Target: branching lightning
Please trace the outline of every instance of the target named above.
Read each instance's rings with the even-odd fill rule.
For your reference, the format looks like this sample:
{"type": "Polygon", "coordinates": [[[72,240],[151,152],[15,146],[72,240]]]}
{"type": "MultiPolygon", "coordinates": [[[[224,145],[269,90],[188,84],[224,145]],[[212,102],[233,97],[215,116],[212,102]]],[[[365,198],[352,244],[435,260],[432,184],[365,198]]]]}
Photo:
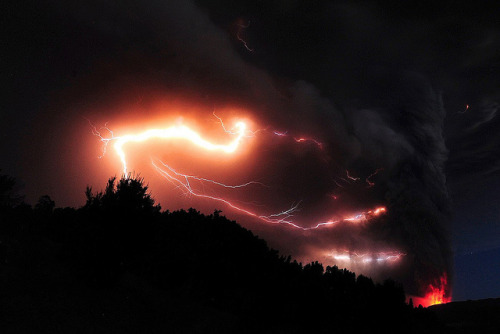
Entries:
{"type": "Polygon", "coordinates": [[[302,137],[298,138],[294,138],[294,140],[298,143],[308,142],[312,142],[318,146],[318,148],[323,149],[323,143],[318,141],[318,140],[311,138],[307,138],[302,137]]]}
{"type": "Polygon", "coordinates": [[[114,135],[113,131],[108,128],[106,122],[104,127],[97,128],[90,120],[86,119],[90,125],[91,127],[92,134],[100,138],[101,142],[103,142],[104,143],[102,151],[102,153],[99,157],[99,158],[103,158],[107,151],[107,146],[109,142],[115,138],[114,135]],[[101,134],[102,131],[106,131],[111,136],[107,137],[106,137],[101,134]]]}
{"type": "MultiPolygon", "coordinates": [[[[196,180],[202,182],[206,182],[214,184],[225,188],[229,188],[233,189],[242,188],[250,185],[255,184],[267,187],[269,187],[260,182],[254,181],[250,181],[243,184],[237,185],[227,185],[210,179],[202,178],[196,176],[183,174],[178,172],[171,167],[162,162],[161,163],[162,165],[168,169],[177,176],[183,178],[187,187],[190,188],[190,184],[189,180],[196,180]]],[[[155,166],[154,162],[152,161],[153,166],[155,166]]]]}
{"type": "MultiPolygon", "coordinates": [[[[164,169],[154,162],[152,162],[153,167],[158,171],[160,175],[177,186],[187,194],[189,194],[199,198],[204,198],[223,203],[235,210],[268,223],[277,224],[288,224],[300,228],[300,226],[294,224],[289,220],[293,215],[293,214],[298,208],[299,203],[292,205],[290,209],[274,214],[266,216],[267,215],[261,215],[247,209],[241,207],[224,198],[200,193],[193,189],[189,181],[192,176],[185,175],[177,172],[167,165],[162,162],[159,163],[167,169],[164,169]]],[[[227,188],[237,188],[244,187],[257,182],[248,182],[244,184],[236,186],[230,186],[211,180],[199,178],[194,178],[199,181],[205,181],[227,188]]]]}
{"type": "MultiPolygon", "coordinates": [[[[259,182],[251,181],[238,185],[229,185],[213,180],[192,175],[180,173],[165,163],[152,161],[152,165],[159,174],[180,189],[184,194],[207,199],[223,203],[237,211],[265,222],[275,224],[283,224],[306,231],[334,225],[341,223],[357,223],[369,220],[386,212],[385,206],[339,219],[333,219],[321,222],[309,227],[304,227],[297,224],[292,219],[299,206],[300,202],[291,205],[289,209],[269,215],[260,214],[236,204],[226,198],[209,195],[194,189],[192,185],[193,180],[202,184],[207,183],[229,189],[236,189],[255,185],[266,186],[259,182]]],[[[238,149],[243,138],[255,136],[259,130],[253,132],[249,130],[244,122],[237,122],[234,128],[228,129],[220,117],[213,113],[214,117],[218,119],[224,132],[236,137],[226,145],[215,144],[205,139],[198,133],[183,124],[178,124],[162,129],[150,129],[138,134],[132,134],[121,136],[117,136],[106,126],[97,129],[89,120],[93,134],[99,138],[104,143],[103,154],[104,155],[110,142],[114,141],[114,148],[121,162],[123,174],[127,176],[128,172],[126,154],[124,148],[128,143],[141,143],[152,139],[175,140],[186,140],[203,150],[220,152],[224,154],[232,154],[238,149]],[[109,136],[104,136],[105,131],[109,136]]],[[[322,148],[322,143],[314,139],[302,138],[298,139],[294,138],[296,142],[312,141],[322,148]]],[[[281,136],[287,136],[286,132],[273,131],[274,135],[281,136]]],[[[352,177],[347,170],[347,178],[355,181],[360,179],[352,177]]],[[[378,172],[377,171],[366,179],[367,180],[378,172]]],[[[347,182],[349,180],[341,179],[347,182]]]]}
{"type": "MultiPolygon", "coordinates": [[[[316,139],[307,137],[293,137],[293,139],[296,143],[300,143],[311,142],[315,144],[318,148],[322,150],[324,146],[324,144],[316,139]]],[[[281,131],[275,130],[274,129],[273,134],[279,137],[288,137],[288,131],[281,131]]]]}
{"type": "Polygon", "coordinates": [[[367,221],[374,217],[386,212],[386,207],[379,207],[369,211],[346,217],[336,220],[325,221],[309,227],[304,227],[297,224],[292,221],[294,214],[298,209],[300,202],[294,204],[288,209],[278,213],[267,215],[262,215],[248,209],[242,207],[224,198],[201,193],[195,190],[190,183],[190,179],[194,179],[200,182],[208,182],[226,188],[241,188],[253,184],[263,184],[252,181],[239,185],[226,185],[222,183],[211,180],[183,174],[176,171],[166,164],[160,161],[159,164],[152,161],[153,166],[159,174],[187,194],[200,198],[208,199],[224,203],[233,209],[239,212],[258,219],[265,222],[273,224],[285,224],[304,231],[317,229],[323,226],[331,226],[343,222],[358,223],[363,221],[367,221]]]}

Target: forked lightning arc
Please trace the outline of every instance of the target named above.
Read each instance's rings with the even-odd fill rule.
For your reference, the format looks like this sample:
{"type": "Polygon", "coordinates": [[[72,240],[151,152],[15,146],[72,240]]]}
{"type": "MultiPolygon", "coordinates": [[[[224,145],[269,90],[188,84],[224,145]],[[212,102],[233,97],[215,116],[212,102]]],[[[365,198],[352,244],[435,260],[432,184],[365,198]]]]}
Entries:
{"type": "MultiPolygon", "coordinates": [[[[213,180],[183,173],[177,171],[162,161],[152,159],[151,163],[153,167],[160,175],[173,184],[185,194],[222,203],[239,212],[267,223],[276,224],[283,224],[304,231],[317,229],[342,223],[360,223],[368,221],[387,212],[386,207],[379,207],[351,216],[320,222],[308,227],[304,227],[297,224],[292,219],[299,206],[300,202],[293,204],[289,208],[278,213],[264,215],[243,207],[225,198],[209,195],[194,189],[192,186],[193,182],[209,183],[215,186],[231,189],[243,188],[252,185],[266,186],[260,182],[252,181],[237,185],[229,185],[213,180]]],[[[123,174],[127,177],[128,173],[127,157],[125,147],[129,143],[141,143],[152,139],[173,140],[184,140],[203,150],[217,152],[224,154],[233,154],[239,149],[244,138],[253,137],[257,132],[266,130],[260,130],[253,132],[247,129],[245,122],[240,121],[235,124],[234,128],[227,130],[221,118],[214,114],[219,121],[225,133],[235,137],[226,144],[216,144],[204,138],[197,132],[185,125],[179,123],[163,129],[150,129],[140,133],[117,136],[106,125],[101,128],[97,128],[89,121],[94,135],[98,137],[104,143],[103,156],[109,143],[113,141],[113,147],[121,162],[123,174]],[[104,131],[108,135],[103,135],[104,131]]],[[[407,254],[398,251],[359,253],[345,250],[341,253],[333,252],[328,255],[338,261],[347,261],[355,263],[367,263],[394,262],[407,254]]],[[[438,285],[429,285],[427,295],[421,299],[431,304],[442,303],[450,300],[444,296],[444,286],[448,284],[444,275],[438,285]]],[[[292,137],[296,143],[313,142],[319,149],[323,150],[323,143],[313,138],[300,138],[292,137]]],[[[353,175],[346,169],[347,179],[337,177],[347,184],[351,182],[356,182],[361,179],[353,175]]],[[[383,169],[380,168],[364,179],[369,188],[375,185],[371,179],[383,169]]],[[[285,137],[289,136],[287,132],[273,131],[272,134],[279,137],[285,137]]],[[[339,187],[343,186],[334,180],[339,187]]],[[[332,195],[334,199],[338,199],[336,195],[332,195]]]]}
{"type": "MultiPolygon", "coordinates": [[[[122,172],[126,177],[129,173],[124,146],[128,143],[141,143],[152,139],[175,140],[186,140],[203,150],[220,152],[224,154],[232,154],[238,150],[244,137],[253,137],[256,132],[249,131],[244,121],[238,121],[230,131],[226,128],[221,118],[213,114],[219,120],[223,130],[228,134],[234,136],[233,140],[226,144],[217,144],[205,139],[197,132],[185,125],[178,124],[162,129],[150,129],[140,133],[117,136],[106,126],[99,129],[90,123],[93,133],[104,143],[103,154],[105,154],[108,144],[113,141],[113,146],[122,164],[122,172]],[[108,136],[102,135],[103,130],[107,132],[108,136]]],[[[251,181],[238,185],[228,185],[212,180],[178,172],[168,165],[160,161],[151,161],[152,165],[159,174],[174,184],[185,193],[201,198],[209,199],[223,203],[235,210],[268,223],[279,224],[285,224],[301,230],[310,230],[339,223],[343,221],[355,223],[368,220],[386,212],[385,207],[379,207],[369,211],[338,219],[321,222],[309,227],[303,227],[293,222],[292,218],[300,203],[292,204],[290,208],[277,213],[266,215],[260,214],[235,204],[227,199],[200,193],[192,188],[190,180],[195,180],[201,182],[208,182],[226,188],[242,188],[254,184],[263,184],[255,181],[251,181]]],[[[294,138],[297,143],[312,141],[321,149],[323,144],[314,139],[294,138]]],[[[273,133],[278,136],[284,136],[288,134],[275,131],[273,133]]]]}
{"type": "MultiPolygon", "coordinates": [[[[251,181],[237,185],[228,185],[217,181],[181,173],[177,171],[162,161],[152,159],[151,163],[153,167],[160,175],[173,184],[185,194],[222,203],[239,212],[267,223],[276,224],[282,224],[305,231],[317,229],[342,223],[359,223],[368,221],[375,217],[386,213],[386,207],[378,207],[368,211],[337,219],[332,219],[314,224],[308,227],[304,227],[295,223],[292,219],[299,206],[300,202],[294,203],[287,209],[277,213],[267,215],[258,213],[235,203],[223,197],[213,196],[195,190],[192,186],[192,182],[209,183],[216,186],[232,189],[242,188],[252,185],[266,186],[259,182],[251,181]]],[[[253,132],[247,129],[247,125],[241,121],[237,122],[233,128],[228,131],[221,118],[214,114],[219,121],[223,131],[234,138],[226,144],[216,144],[204,138],[197,132],[182,123],[178,123],[163,129],[150,129],[137,134],[129,134],[117,137],[106,125],[98,129],[89,121],[94,135],[98,137],[104,143],[103,156],[109,143],[113,141],[113,147],[121,162],[123,175],[127,176],[129,172],[125,147],[129,143],[141,143],[152,139],[173,140],[184,140],[189,142],[193,145],[207,151],[219,152],[223,154],[233,154],[238,150],[244,138],[253,137],[258,131],[253,132]],[[102,133],[107,132],[107,136],[102,133]]],[[[316,144],[319,149],[323,149],[323,144],[315,139],[309,138],[293,138],[295,142],[300,143],[310,141],[316,144]]],[[[273,131],[275,136],[289,136],[286,132],[273,131]]],[[[386,260],[393,260],[391,256],[386,260]]],[[[350,179],[354,178],[347,174],[350,179]]]]}

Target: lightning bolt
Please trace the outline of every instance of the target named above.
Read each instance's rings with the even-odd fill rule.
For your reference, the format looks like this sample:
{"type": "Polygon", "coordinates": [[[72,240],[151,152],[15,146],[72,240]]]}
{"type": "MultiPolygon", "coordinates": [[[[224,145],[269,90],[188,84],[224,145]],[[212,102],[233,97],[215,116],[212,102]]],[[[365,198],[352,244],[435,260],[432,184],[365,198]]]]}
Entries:
{"type": "Polygon", "coordinates": [[[350,176],[349,172],[346,168],[346,172],[347,178],[351,180],[356,181],[360,180],[360,178],[358,177],[354,177],[350,176]]]}
{"type": "Polygon", "coordinates": [[[358,254],[360,253],[350,251],[345,249],[343,252],[339,253],[334,251],[329,254],[328,255],[338,261],[343,261],[353,263],[360,263],[367,264],[375,262],[380,263],[392,262],[396,262],[407,254],[397,251],[381,252],[369,252],[358,254]]]}
{"type": "MultiPolygon", "coordinates": [[[[229,189],[243,188],[254,184],[264,186],[261,182],[251,181],[238,185],[227,185],[217,181],[181,173],[161,161],[157,162],[151,161],[152,166],[160,175],[173,184],[185,194],[220,202],[239,212],[271,224],[283,224],[306,231],[334,225],[342,222],[357,223],[369,220],[380,214],[385,213],[386,209],[382,207],[339,219],[333,219],[318,223],[309,227],[304,227],[297,224],[292,219],[299,206],[300,202],[292,204],[290,208],[280,212],[268,215],[263,215],[236,204],[225,198],[209,195],[198,191],[192,187],[192,181],[207,183],[229,189]]],[[[220,123],[224,132],[236,137],[226,145],[213,143],[201,137],[201,135],[183,124],[178,124],[162,129],[151,129],[140,133],[121,136],[117,136],[106,126],[98,128],[89,121],[93,134],[99,138],[104,144],[103,155],[105,154],[109,143],[114,140],[114,148],[121,162],[123,174],[127,177],[128,171],[126,155],[124,148],[128,143],[141,143],[152,139],[175,140],[186,140],[196,146],[208,151],[218,151],[224,154],[232,154],[238,149],[243,138],[255,136],[259,130],[253,132],[248,130],[244,122],[237,122],[234,128],[228,129],[220,117],[213,113],[220,123]]],[[[312,141],[321,147],[321,143],[313,139],[293,139],[297,142],[312,141]]],[[[284,136],[288,134],[274,131],[274,135],[284,136]]],[[[348,175],[349,178],[354,179],[348,175]]]]}
{"type": "Polygon", "coordinates": [[[247,43],[241,36],[242,31],[250,26],[250,20],[247,25],[241,24],[241,23],[237,25],[238,27],[238,29],[236,35],[237,38],[249,52],[253,52],[254,50],[247,45],[247,43]]]}
{"type": "Polygon", "coordinates": [[[371,181],[371,178],[378,174],[379,172],[383,170],[383,168],[379,168],[377,169],[365,179],[366,183],[368,184],[367,188],[371,188],[371,187],[375,186],[375,183],[371,181]]]}
{"type": "Polygon", "coordinates": [[[243,121],[235,124],[236,131],[229,131],[224,128],[225,131],[231,134],[236,134],[236,138],[228,144],[224,145],[212,143],[204,139],[196,132],[185,125],[179,124],[163,129],[151,129],[135,135],[114,136],[113,132],[106,127],[97,129],[91,122],[92,133],[100,138],[104,144],[103,155],[106,153],[108,143],[114,141],[114,148],[119,157],[122,164],[122,170],[124,175],[128,174],[126,155],[123,148],[127,143],[135,142],[136,143],[143,142],[152,139],[182,139],[187,140],[196,146],[208,151],[219,151],[228,154],[234,153],[239,146],[241,141],[245,135],[246,125],[243,121]],[[101,134],[104,128],[111,136],[107,138],[101,134]]]}
{"type": "Polygon", "coordinates": [[[252,181],[239,185],[228,185],[208,179],[201,178],[180,173],[161,161],[158,164],[152,161],[153,166],[161,176],[178,187],[185,193],[199,198],[203,198],[223,203],[235,210],[239,212],[258,219],[265,222],[273,224],[285,224],[304,231],[317,229],[323,226],[327,226],[337,224],[343,221],[355,223],[363,221],[367,221],[374,217],[386,212],[385,207],[381,207],[365,212],[335,220],[331,220],[319,223],[310,227],[304,227],[294,223],[291,219],[295,211],[297,211],[300,203],[294,204],[288,209],[281,212],[269,215],[262,215],[233,203],[225,198],[204,194],[194,190],[190,182],[190,178],[202,182],[208,182],[222,187],[235,189],[245,187],[252,184],[263,184],[258,182],[252,181]]]}
{"type": "MultiPolygon", "coordinates": [[[[294,224],[289,220],[297,209],[299,204],[294,204],[290,209],[274,214],[266,216],[267,215],[261,215],[237,205],[224,198],[200,193],[193,189],[189,181],[192,176],[185,175],[177,172],[167,165],[162,162],[159,163],[167,169],[164,169],[154,162],[152,162],[153,167],[155,168],[160,175],[177,186],[186,193],[199,198],[203,198],[223,203],[235,210],[239,212],[258,219],[265,222],[275,224],[288,224],[298,228],[300,228],[300,226],[294,224]]],[[[200,178],[192,177],[199,181],[205,181],[227,188],[237,188],[244,187],[257,182],[248,182],[244,184],[235,186],[230,186],[211,180],[200,178]]]]}
{"type": "MultiPolygon", "coordinates": [[[[204,189],[206,185],[223,188],[227,191],[242,189],[252,186],[269,187],[263,183],[255,181],[250,181],[240,184],[228,184],[194,175],[184,174],[176,170],[162,161],[152,159],[151,164],[158,174],[172,184],[185,195],[209,200],[224,204],[233,210],[268,224],[284,225],[298,230],[307,231],[336,226],[338,224],[363,224],[387,212],[386,207],[377,207],[371,210],[348,216],[334,218],[304,227],[294,221],[294,215],[299,210],[300,202],[293,203],[289,208],[277,213],[263,214],[248,208],[250,204],[241,202],[237,203],[227,198],[214,195],[195,189],[201,185],[204,189]]],[[[258,132],[268,130],[264,129],[253,131],[249,130],[244,122],[237,122],[233,128],[228,128],[220,117],[213,112],[214,117],[218,120],[224,132],[234,138],[225,144],[216,144],[204,138],[198,133],[187,126],[180,123],[161,129],[151,129],[135,134],[129,134],[121,136],[116,136],[106,123],[104,127],[97,128],[88,119],[92,134],[98,137],[103,144],[102,157],[106,154],[108,145],[112,142],[114,150],[119,158],[122,166],[122,172],[126,178],[128,173],[126,150],[128,143],[140,143],[155,139],[171,141],[186,141],[203,150],[219,152],[223,154],[234,154],[240,147],[244,138],[254,137],[258,132]]],[[[336,261],[350,261],[350,263],[377,263],[394,262],[406,254],[398,252],[384,252],[360,254],[347,252],[330,254],[336,261]]],[[[324,147],[322,143],[312,138],[299,138],[291,137],[295,142],[300,143],[310,141],[320,148],[324,147]]],[[[352,181],[359,181],[358,177],[353,176],[346,170],[347,179],[339,178],[348,185],[352,181]]],[[[273,131],[273,135],[280,137],[289,136],[287,132],[273,131]]],[[[382,169],[378,169],[367,178],[366,182],[371,184],[370,179],[382,169]]],[[[336,194],[331,197],[337,199],[336,194]]],[[[334,181],[341,188],[340,184],[334,181]]]]}
{"type": "MultiPolygon", "coordinates": [[[[297,138],[298,137],[293,137],[293,139],[296,143],[300,143],[311,142],[315,144],[318,148],[322,150],[324,146],[324,144],[316,139],[312,138],[305,137],[301,137],[297,138]]],[[[282,131],[274,130],[272,133],[277,136],[280,137],[288,137],[288,131],[282,131]]]]}
{"type": "Polygon", "coordinates": [[[294,140],[298,143],[308,142],[312,142],[318,146],[318,148],[323,149],[323,143],[317,140],[312,138],[307,138],[301,137],[299,138],[294,138],[294,140]]]}

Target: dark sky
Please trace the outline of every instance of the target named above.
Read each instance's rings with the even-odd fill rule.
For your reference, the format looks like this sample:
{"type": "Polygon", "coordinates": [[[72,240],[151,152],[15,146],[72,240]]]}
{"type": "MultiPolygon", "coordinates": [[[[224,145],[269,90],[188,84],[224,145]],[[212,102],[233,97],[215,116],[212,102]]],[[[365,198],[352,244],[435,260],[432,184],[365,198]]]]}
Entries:
{"type": "MultiPolygon", "coordinates": [[[[229,109],[239,108],[263,127],[318,138],[325,146],[321,152],[312,143],[299,147],[291,141],[279,141],[264,133],[256,146],[263,150],[235,174],[261,178],[280,190],[262,200],[279,209],[296,199],[302,201],[301,224],[311,225],[330,211],[353,210],[385,204],[391,213],[368,228],[351,227],[326,234],[298,235],[285,230],[267,229],[248,221],[247,226],[270,240],[272,245],[305,260],[331,245],[364,249],[383,245],[397,247],[407,254],[401,267],[378,270],[403,280],[411,292],[422,293],[420,286],[434,282],[445,271],[453,282],[455,299],[500,297],[499,280],[490,279],[498,271],[500,240],[500,120],[497,115],[500,104],[500,26],[498,19],[500,6],[495,2],[431,1],[217,1],[33,1],[6,2],[1,5],[2,39],[0,70],[2,75],[0,166],[2,172],[19,178],[29,202],[34,203],[40,195],[50,194],[59,206],[84,204],[83,190],[88,183],[98,187],[120,170],[118,165],[100,158],[100,142],[91,135],[87,118],[99,126],[107,122],[113,130],[126,129],[131,123],[154,120],[164,111],[189,109],[200,121],[210,119],[214,110],[229,118],[229,109]],[[380,167],[373,190],[362,183],[342,184],[346,169],[363,180],[380,167]],[[329,205],[324,198],[333,191],[342,194],[341,204],[329,205]],[[264,139],[272,142],[274,146],[263,145],[264,139]]],[[[153,172],[135,168],[149,179],[164,208],[183,204],[183,197],[167,199],[153,172]]],[[[376,270],[365,270],[376,277],[376,270]]]]}

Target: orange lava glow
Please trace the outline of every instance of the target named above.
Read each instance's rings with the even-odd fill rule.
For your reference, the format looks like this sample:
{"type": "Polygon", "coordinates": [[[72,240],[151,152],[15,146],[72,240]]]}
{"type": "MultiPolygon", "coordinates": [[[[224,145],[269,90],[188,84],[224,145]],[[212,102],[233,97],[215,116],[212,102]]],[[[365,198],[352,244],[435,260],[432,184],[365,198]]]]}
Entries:
{"type": "Polygon", "coordinates": [[[427,291],[424,297],[414,297],[412,296],[415,306],[421,305],[424,307],[451,302],[451,296],[447,295],[448,281],[446,273],[445,273],[440,277],[439,281],[434,284],[428,284],[427,291]]]}

